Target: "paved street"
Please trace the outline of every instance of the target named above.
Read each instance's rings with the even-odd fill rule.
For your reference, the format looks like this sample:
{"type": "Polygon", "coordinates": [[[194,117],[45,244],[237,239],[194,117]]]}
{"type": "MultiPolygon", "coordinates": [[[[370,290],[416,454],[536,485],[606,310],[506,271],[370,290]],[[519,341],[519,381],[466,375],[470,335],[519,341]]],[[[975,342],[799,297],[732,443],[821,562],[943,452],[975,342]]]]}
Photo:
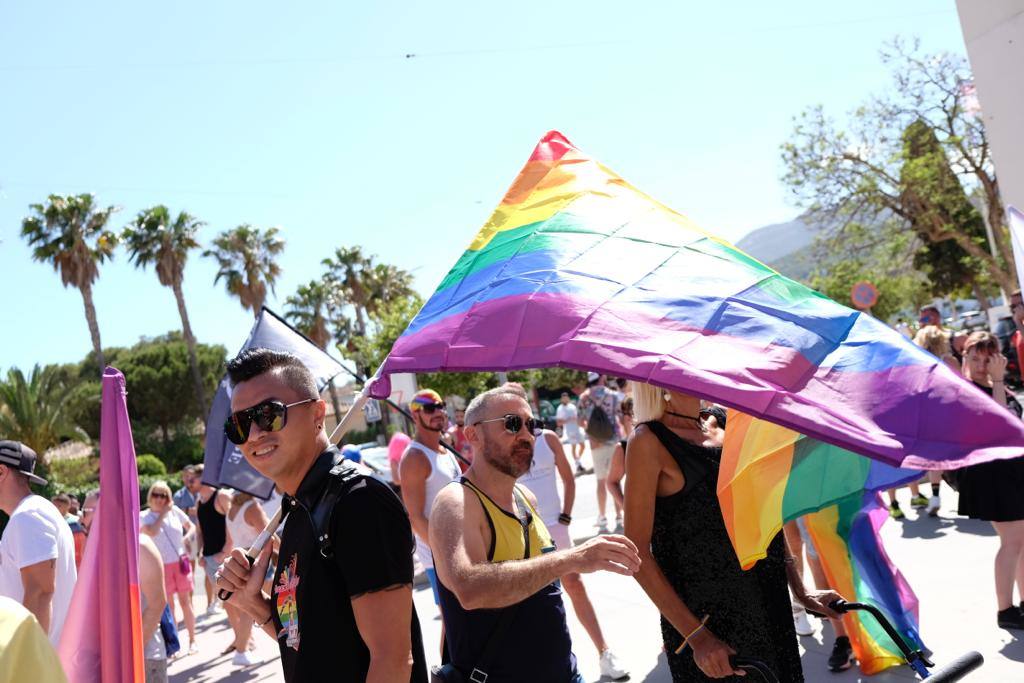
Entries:
{"type": "MultiPolygon", "coordinates": [[[[906,491],[901,492],[908,518],[901,522],[889,521],[883,531],[888,551],[920,597],[922,634],[940,664],[969,649],[982,651],[987,663],[969,682],[1024,681],[1024,640],[996,627],[991,574],[997,540],[990,525],[955,516],[955,494],[944,488],[944,504],[940,518],[917,517],[917,511],[910,511],[906,491]]],[[[670,680],[662,653],[657,613],[634,580],[611,574],[594,574],[584,578],[609,643],[632,672],[631,681],[654,683],[670,680]]],[[[269,659],[264,665],[236,671],[230,664],[230,656],[215,656],[232,638],[224,615],[200,621],[199,638],[201,653],[176,659],[170,667],[172,681],[281,681],[276,643],[258,633],[257,650],[269,659]]],[[[824,633],[801,639],[804,672],[808,682],[841,682],[867,680],[877,683],[893,683],[917,680],[905,666],[870,678],[861,676],[856,668],[838,675],[828,672],[825,663],[833,641],[827,626],[824,633]]],[[[423,631],[428,661],[437,662],[440,621],[428,586],[424,583],[416,588],[415,601],[423,631]]],[[[577,478],[578,502],[571,533],[578,540],[593,535],[596,510],[594,477],[590,475],[577,478]]],[[[569,624],[582,673],[587,681],[599,681],[596,652],[569,608],[569,624]]],[[[206,606],[201,596],[195,601],[199,610],[206,606]]]]}

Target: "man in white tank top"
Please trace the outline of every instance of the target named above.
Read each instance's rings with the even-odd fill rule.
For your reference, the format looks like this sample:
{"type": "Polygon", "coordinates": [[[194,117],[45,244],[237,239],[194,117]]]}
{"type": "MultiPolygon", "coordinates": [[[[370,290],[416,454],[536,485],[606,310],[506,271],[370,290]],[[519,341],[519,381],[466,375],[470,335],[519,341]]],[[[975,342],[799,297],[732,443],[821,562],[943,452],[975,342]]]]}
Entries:
{"type": "Polygon", "coordinates": [[[416,426],[415,437],[403,453],[399,468],[402,495],[417,541],[417,556],[424,568],[433,589],[435,604],[439,603],[436,576],[429,544],[429,516],[431,507],[438,492],[446,485],[458,477],[461,471],[454,457],[440,445],[442,435],[447,427],[448,417],[445,411],[445,403],[438,393],[429,389],[423,389],[416,393],[408,405],[416,426]]]}
{"type": "MultiPolygon", "coordinates": [[[[519,478],[518,482],[526,486],[537,498],[536,508],[555,543],[556,549],[567,549],[573,546],[569,531],[569,525],[575,497],[575,481],[574,474],[557,434],[549,430],[543,430],[535,439],[533,460],[529,471],[519,478]],[[564,501],[559,498],[556,476],[562,480],[564,501]]],[[[592,604],[579,574],[573,573],[562,576],[562,587],[569,597],[578,619],[587,632],[599,653],[601,675],[618,681],[629,675],[606,644],[592,604]]]]}

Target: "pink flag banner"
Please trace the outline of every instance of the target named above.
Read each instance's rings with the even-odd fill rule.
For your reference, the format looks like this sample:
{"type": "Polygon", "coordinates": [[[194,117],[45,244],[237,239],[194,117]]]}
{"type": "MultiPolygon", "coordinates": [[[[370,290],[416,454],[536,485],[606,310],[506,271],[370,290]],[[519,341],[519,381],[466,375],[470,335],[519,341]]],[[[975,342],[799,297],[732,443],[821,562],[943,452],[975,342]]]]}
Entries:
{"type": "Polygon", "coordinates": [[[120,371],[108,366],[103,374],[100,449],[100,495],[58,650],[69,683],[116,683],[144,681],[143,652],[139,575],[139,494],[135,452],[126,403],[125,379],[120,371]]]}

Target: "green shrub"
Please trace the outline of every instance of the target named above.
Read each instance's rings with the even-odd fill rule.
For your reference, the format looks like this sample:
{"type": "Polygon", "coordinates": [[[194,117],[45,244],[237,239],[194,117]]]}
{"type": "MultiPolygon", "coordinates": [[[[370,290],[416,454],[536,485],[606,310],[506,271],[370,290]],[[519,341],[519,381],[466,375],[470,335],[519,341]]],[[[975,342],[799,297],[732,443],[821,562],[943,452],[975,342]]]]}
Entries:
{"type": "Polygon", "coordinates": [[[163,462],[154,454],[146,454],[138,455],[136,459],[137,463],[137,471],[140,476],[147,475],[158,475],[167,476],[167,468],[163,462]]]}
{"type": "Polygon", "coordinates": [[[58,493],[65,493],[81,500],[85,494],[99,486],[99,458],[93,455],[86,457],[51,461],[48,465],[48,471],[45,477],[49,480],[45,491],[37,491],[41,496],[50,497],[58,493]]]}

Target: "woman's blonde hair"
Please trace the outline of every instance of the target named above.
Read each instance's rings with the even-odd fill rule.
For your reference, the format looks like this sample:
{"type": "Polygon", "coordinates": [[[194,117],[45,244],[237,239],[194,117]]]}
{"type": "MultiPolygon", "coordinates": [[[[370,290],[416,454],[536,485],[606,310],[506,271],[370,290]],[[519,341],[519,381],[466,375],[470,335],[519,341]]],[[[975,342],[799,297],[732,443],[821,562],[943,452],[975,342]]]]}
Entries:
{"type": "Polygon", "coordinates": [[[168,483],[162,480],[157,480],[150,487],[147,494],[147,500],[152,497],[154,492],[158,492],[165,493],[169,502],[172,502],[172,494],[168,483]]]}
{"type": "Polygon", "coordinates": [[[632,386],[634,420],[636,424],[660,419],[664,415],[665,407],[664,395],[665,390],[649,384],[633,381],[632,386]]]}
{"type": "Polygon", "coordinates": [[[949,335],[936,325],[925,325],[918,331],[913,340],[915,344],[936,356],[941,358],[949,353],[949,335]]]}

